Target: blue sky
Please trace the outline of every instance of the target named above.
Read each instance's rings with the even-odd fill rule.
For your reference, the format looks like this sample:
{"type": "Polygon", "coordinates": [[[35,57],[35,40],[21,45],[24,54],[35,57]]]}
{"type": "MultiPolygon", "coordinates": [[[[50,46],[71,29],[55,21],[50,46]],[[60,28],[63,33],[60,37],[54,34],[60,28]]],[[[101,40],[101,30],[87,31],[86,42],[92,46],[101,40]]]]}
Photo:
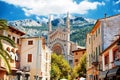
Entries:
{"type": "Polygon", "coordinates": [[[28,19],[34,19],[41,20],[39,19],[43,16],[47,16],[46,17],[51,14],[52,15],[56,15],[58,17],[62,15],[62,14],[66,14],[68,12],[73,15],[80,16],[87,18],[97,19],[102,18],[104,17],[104,13],[107,13],[107,16],[111,16],[113,15],[120,14],[120,0],[0,0],[0,18],[3,18],[8,20],[9,21],[15,20],[28,19]]]}

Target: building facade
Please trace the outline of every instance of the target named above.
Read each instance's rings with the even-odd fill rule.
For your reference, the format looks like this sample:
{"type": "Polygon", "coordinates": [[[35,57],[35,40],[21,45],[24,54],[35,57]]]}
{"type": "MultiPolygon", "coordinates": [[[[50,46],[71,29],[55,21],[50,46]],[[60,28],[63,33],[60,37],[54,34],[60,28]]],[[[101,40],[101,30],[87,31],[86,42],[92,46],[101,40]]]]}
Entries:
{"type": "Polygon", "coordinates": [[[25,72],[29,72],[30,74],[30,80],[33,80],[38,77],[40,80],[50,80],[50,71],[51,55],[51,50],[45,45],[46,43],[45,44],[45,39],[42,37],[23,37],[22,40],[21,55],[21,67],[22,69],[26,68],[25,72]],[[27,69],[28,67],[28,71],[27,69]]]}
{"type": "Polygon", "coordinates": [[[102,61],[101,72],[100,70],[99,76],[100,80],[119,80],[120,78],[120,66],[119,68],[120,64],[120,38],[119,38],[116,40],[107,48],[101,53],[102,61]]]}
{"type": "Polygon", "coordinates": [[[74,57],[74,66],[77,66],[82,56],[85,54],[86,50],[87,49],[78,49],[73,51],[72,50],[74,57]]]}
{"type": "Polygon", "coordinates": [[[51,50],[46,46],[46,42],[44,38],[42,37],[33,37],[25,35],[25,33],[22,33],[24,32],[18,30],[13,27],[9,26],[9,30],[5,31],[4,29],[4,31],[0,31],[0,34],[6,36],[7,36],[14,40],[16,44],[16,48],[14,48],[8,43],[4,41],[2,41],[4,49],[6,50],[13,60],[12,63],[9,59],[8,61],[11,67],[12,73],[13,74],[8,75],[6,69],[6,67],[4,62],[0,57],[0,79],[5,80],[33,80],[37,78],[39,78],[41,80],[50,80],[50,73],[51,63],[50,65],[51,61],[51,50]]]}
{"type": "Polygon", "coordinates": [[[102,57],[98,55],[100,55],[100,53],[101,53],[109,46],[111,45],[112,41],[114,38],[116,34],[118,34],[119,29],[120,31],[120,15],[114,15],[116,16],[106,17],[102,19],[97,20],[97,21],[93,28],[90,32],[90,33],[87,34],[86,44],[87,60],[87,80],[98,80],[99,78],[99,71],[101,70],[99,70],[102,63],[102,59],[101,61],[102,57]]]}
{"type": "Polygon", "coordinates": [[[66,27],[64,28],[58,27],[57,29],[53,30],[52,31],[51,19],[49,19],[48,26],[49,30],[48,37],[48,45],[51,50],[57,54],[62,54],[64,57],[72,67],[73,65],[73,56],[72,51],[76,49],[77,49],[77,45],[74,43],[70,41],[70,23],[69,18],[69,14],[68,12],[66,19],[66,27]]]}
{"type": "Polygon", "coordinates": [[[9,29],[8,30],[0,31],[0,34],[8,37],[13,40],[14,40],[15,44],[16,44],[16,48],[12,47],[8,42],[4,41],[2,41],[4,49],[6,50],[13,60],[13,61],[8,60],[9,63],[11,68],[12,72],[9,76],[7,73],[6,68],[4,61],[0,58],[0,79],[5,80],[11,80],[16,79],[16,73],[20,68],[20,62],[21,56],[20,55],[21,51],[20,53],[21,49],[21,36],[25,34],[25,33],[22,32],[10,26],[9,25],[9,29]]]}

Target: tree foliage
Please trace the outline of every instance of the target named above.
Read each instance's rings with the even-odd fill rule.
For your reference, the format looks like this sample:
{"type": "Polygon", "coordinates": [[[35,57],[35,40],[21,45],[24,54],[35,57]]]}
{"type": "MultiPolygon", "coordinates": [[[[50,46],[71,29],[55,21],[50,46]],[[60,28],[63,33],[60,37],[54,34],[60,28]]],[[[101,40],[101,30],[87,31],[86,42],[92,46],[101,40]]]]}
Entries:
{"type": "Polygon", "coordinates": [[[85,46],[86,38],[86,34],[93,28],[90,26],[87,27],[77,28],[72,29],[76,31],[74,32],[70,35],[70,37],[71,41],[76,42],[80,45],[83,46],[85,46]]]}
{"type": "Polygon", "coordinates": [[[62,55],[56,55],[54,52],[51,57],[51,80],[57,80],[63,78],[67,78],[68,79],[70,71],[71,70],[69,65],[65,59],[64,59],[62,55]]]}
{"type": "Polygon", "coordinates": [[[78,65],[73,68],[71,76],[71,80],[72,80],[77,77],[79,76],[80,77],[86,77],[86,52],[81,58],[78,64],[78,65]]]}
{"type": "MultiPolygon", "coordinates": [[[[11,72],[11,70],[8,60],[12,60],[8,53],[7,54],[6,50],[4,50],[3,46],[2,41],[5,41],[9,43],[14,47],[15,47],[15,45],[14,41],[7,37],[0,34],[0,57],[4,62],[6,65],[6,69],[9,75],[11,72]],[[8,58],[8,59],[7,60],[7,58],[8,58]]],[[[0,30],[8,30],[7,21],[2,19],[0,19],[0,30]]]]}

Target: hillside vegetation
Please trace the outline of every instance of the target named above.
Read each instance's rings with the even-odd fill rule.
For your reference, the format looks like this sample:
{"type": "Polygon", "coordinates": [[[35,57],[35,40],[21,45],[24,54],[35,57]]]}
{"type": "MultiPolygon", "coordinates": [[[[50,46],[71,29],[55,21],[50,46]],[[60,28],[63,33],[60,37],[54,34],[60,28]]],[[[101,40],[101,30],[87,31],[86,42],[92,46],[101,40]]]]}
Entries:
{"type": "Polygon", "coordinates": [[[88,31],[89,33],[92,28],[92,26],[87,26],[89,27],[84,27],[77,29],[76,30],[76,31],[72,33],[70,37],[71,41],[79,43],[78,44],[78,45],[83,46],[87,45],[85,44],[86,42],[86,33],[87,35],[88,31]]]}

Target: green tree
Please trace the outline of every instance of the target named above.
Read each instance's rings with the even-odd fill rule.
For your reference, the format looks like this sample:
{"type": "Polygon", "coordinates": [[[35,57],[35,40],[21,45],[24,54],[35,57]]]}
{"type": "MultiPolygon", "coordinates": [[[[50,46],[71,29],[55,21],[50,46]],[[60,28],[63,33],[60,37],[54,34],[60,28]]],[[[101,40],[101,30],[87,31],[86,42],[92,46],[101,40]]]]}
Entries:
{"type": "Polygon", "coordinates": [[[62,55],[56,55],[54,52],[51,57],[51,80],[55,80],[56,77],[56,80],[59,79],[63,78],[67,78],[68,79],[69,78],[70,70],[71,70],[69,65],[65,59],[64,59],[62,55]]]}
{"type": "Polygon", "coordinates": [[[77,69],[77,73],[79,77],[86,77],[86,53],[85,53],[80,60],[78,66],[76,67],[77,69]]]}
{"type": "Polygon", "coordinates": [[[74,67],[71,74],[71,80],[72,80],[79,76],[80,77],[86,77],[86,52],[81,58],[77,66],[74,67]]]}
{"type": "MultiPolygon", "coordinates": [[[[15,45],[14,41],[7,37],[0,34],[0,57],[4,62],[6,65],[6,69],[9,75],[11,73],[11,69],[8,61],[7,58],[10,60],[12,60],[8,53],[7,54],[6,50],[4,50],[2,42],[5,41],[9,43],[14,47],[15,47],[15,45]]],[[[7,21],[2,19],[0,19],[0,31],[3,30],[8,30],[7,21]]]]}

